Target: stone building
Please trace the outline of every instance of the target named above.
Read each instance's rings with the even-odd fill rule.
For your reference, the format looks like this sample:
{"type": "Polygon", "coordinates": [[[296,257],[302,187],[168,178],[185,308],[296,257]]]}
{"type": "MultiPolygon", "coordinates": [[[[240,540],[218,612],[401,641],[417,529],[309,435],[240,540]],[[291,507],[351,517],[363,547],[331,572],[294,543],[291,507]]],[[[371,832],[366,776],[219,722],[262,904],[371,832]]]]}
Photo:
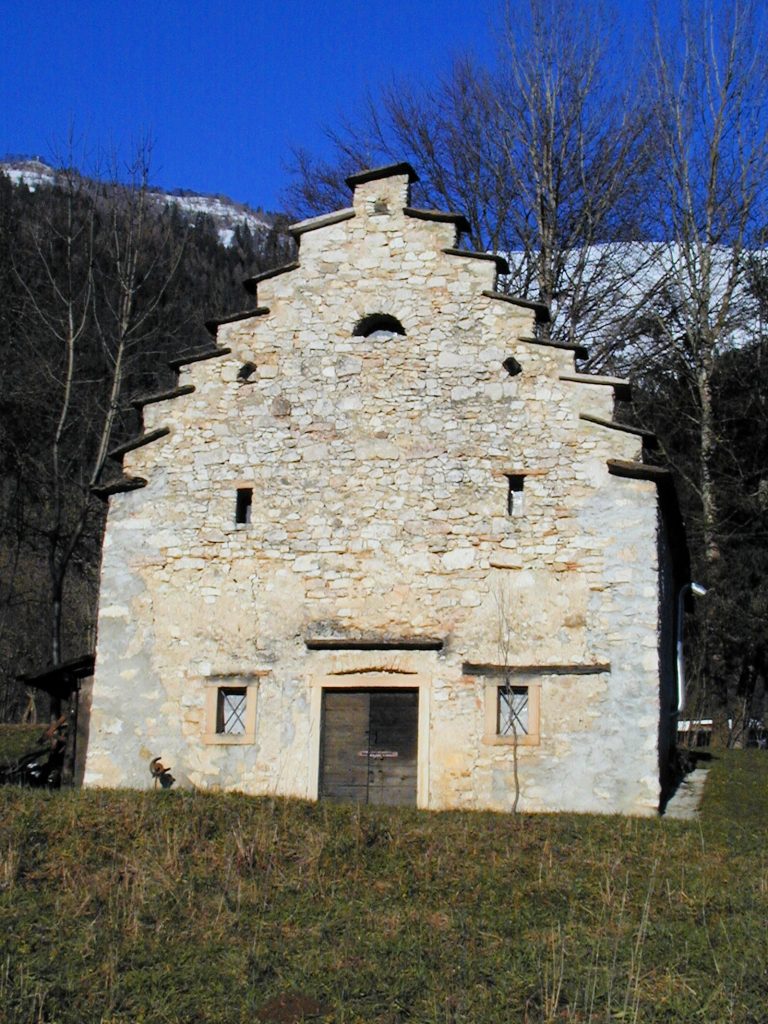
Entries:
{"type": "Polygon", "coordinates": [[[354,175],[351,208],[295,224],[299,261],[245,282],[255,308],[210,324],[218,347],[177,362],[179,388],[139,400],[146,432],[119,450],[125,476],[110,488],[85,783],[92,786],[149,786],[149,760],[160,756],[180,785],[429,807],[652,813],[658,809],[674,703],[672,493],[665,472],[642,462],[651,437],[612,421],[614,393],[627,390],[624,381],[575,372],[581,348],[547,341],[548,308],[496,291],[505,260],[456,247],[466,223],[461,215],[410,207],[411,166],[402,164],[354,175]]]}

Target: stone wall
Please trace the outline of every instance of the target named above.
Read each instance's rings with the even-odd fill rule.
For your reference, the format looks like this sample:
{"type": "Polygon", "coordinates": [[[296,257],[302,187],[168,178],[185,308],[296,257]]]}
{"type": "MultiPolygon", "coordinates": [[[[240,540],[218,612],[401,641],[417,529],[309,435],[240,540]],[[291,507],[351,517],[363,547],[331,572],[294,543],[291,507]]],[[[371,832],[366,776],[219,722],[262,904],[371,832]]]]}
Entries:
{"type": "Polygon", "coordinates": [[[612,387],[578,380],[572,353],[535,340],[535,310],[494,297],[495,261],[455,253],[456,224],[408,214],[408,171],[357,183],[353,207],[343,219],[323,218],[300,226],[300,266],[258,283],[258,314],[220,325],[216,342],[231,352],[183,367],[179,383],[194,385],[194,394],[145,407],[145,431],[169,427],[167,437],[125,455],[125,472],[148,480],[146,488],[112,496],[103,562],[98,645],[85,784],[148,786],[150,757],[170,762],[179,784],[313,797],[317,794],[320,694],[324,685],[417,685],[420,691],[419,804],[432,807],[512,807],[517,760],[521,808],[652,813],[658,804],[659,663],[658,658],[657,500],[654,483],[610,476],[606,460],[639,458],[640,438],[595,422],[612,418],[612,387]],[[531,746],[488,741],[485,707],[495,669],[508,669],[540,699],[540,740],[531,746]],[[245,740],[215,735],[211,694],[231,681],[247,688],[256,721],[245,740]],[[397,317],[406,333],[353,334],[361,319],[377,312],[397,317]],[[251,523],[235,523],[236,489],[252,488],[251,523]],[[346,640],[378,642],[389,650],[312,649],[346,640]],[[508,510],[509,476],[523,477],[522,509],[508,510]],[[523,372],[512,377],[501,363],[513,355],[523,372]],[[440,649],[410,649],[424,638],[442,642],[440,649]]]}

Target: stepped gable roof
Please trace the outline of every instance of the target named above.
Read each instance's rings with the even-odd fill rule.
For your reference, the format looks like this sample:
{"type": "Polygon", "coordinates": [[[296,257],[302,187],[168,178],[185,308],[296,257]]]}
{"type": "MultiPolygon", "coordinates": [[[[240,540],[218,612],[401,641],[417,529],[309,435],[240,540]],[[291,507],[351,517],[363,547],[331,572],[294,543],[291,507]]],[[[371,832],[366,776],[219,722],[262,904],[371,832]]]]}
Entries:
{"type": "Polygon", "coordinates": [[[246,279],[242,282],[244,289],[249,293],[255,296],[257,291],[257,287],[259,283],[295,270],[300,266],[299,262],[293,262],[262,272],[246,279]]]}

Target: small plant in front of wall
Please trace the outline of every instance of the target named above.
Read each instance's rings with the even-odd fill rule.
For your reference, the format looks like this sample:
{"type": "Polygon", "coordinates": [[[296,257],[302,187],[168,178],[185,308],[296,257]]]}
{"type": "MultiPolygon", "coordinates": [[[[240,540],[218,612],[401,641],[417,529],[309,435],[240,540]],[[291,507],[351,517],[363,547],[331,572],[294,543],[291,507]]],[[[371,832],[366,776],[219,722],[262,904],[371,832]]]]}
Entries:
{"type": "MultiPolygon", "coordinates": [[[[507,722],[509,729],[506,734],[511,736],[514,794],[511,810],[513,814],[517,814],[521,792],[519,773],[519,753],[518,718],[515,710],[516,694],[512,682],[512,674],[510,670],[510,660],[512,641],[511,617],[508,592],[500,585],[495,593],[498,619],[498,646],[502,671],[502,684],[497,695],[497,701],[503,700],[509,710],[507,722]]],[[[497,731],[498,727],[499,706],[497,703],[497,731]]]]}
{"type": "Polygon", "coordinates": [[[163,765],[160,757],[155,757],[150,761],[149,768],[150,773],[154,780],[154,784],[156,789],[160,786],[161,790],[170,789],[176,780],[172,775],[170,768],[163,765]]]}

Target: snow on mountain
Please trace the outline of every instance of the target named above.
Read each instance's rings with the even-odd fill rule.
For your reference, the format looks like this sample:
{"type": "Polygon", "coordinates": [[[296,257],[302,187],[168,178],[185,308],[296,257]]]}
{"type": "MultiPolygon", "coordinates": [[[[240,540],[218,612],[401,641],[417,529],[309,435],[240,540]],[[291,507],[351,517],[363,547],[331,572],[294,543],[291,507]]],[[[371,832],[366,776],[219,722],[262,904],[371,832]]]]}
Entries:
{"type": "MultiPolygon", "coordinates": [[[[252,234],[263,234],[273,227],[274,217],[222,196],[212,196],[180,190],[172,193],[154,189],[149,194],[159,205],[175,205],[192,223],[197,215],[207,215],[215,222],[221,243],[226,246],[232,245],[236,229],[246,225],[252,234]]],[[[54,186],[59,178],[56,170],[38,159],[19,158],[0,161],[0,171],[15,185],[26,185],[32,192],[42,186],[54,186]]]]}
{"type": "Polygon", "coordinates": [[[42,185],[50,186],[55,184],[56,178],[55,171],[49,166],[41,161],[34,159],[27,159],[23,160],[12,160],[0,162],[0,172],[9,178],[14,185],[25,184],[32,192],[42,185]]]}
{"type": "MultiPolygon", "coordinates": [[[[585,346],[593,356],[589,366],[599,369],[608,360],[614,369],[623,365],[625,373],[642,356],[658,347],[669,349],[669,337],[681,334],[686,325],[702,315],[716,327],[723,348],[742,346],[754,336],[748,326],[759,316],[759,304],[748,280],[743,260],[737,258],[731,248],[722,245],[710,251],[709,289],[705,306],[690,277],[700,282],[703,270],[696,263],[697,253],[685,253],[677,243],[649,242],[606,243],[572,250],[565,255],[561,284],[562,298],[551,303],[556,339],[585,346]]],[[[506,282],[512,294],[525,294],[525,282],[530,280],[530,257],[520,252],[506,252],[511,272],[506,282]]],[[[751,255],[760,262],[768,259],[767,250],[754,250],[751,255]]]]}
{"type": "Polygon", "coordinates": [[[265,214],[253,210],[244,204],[237,203],[226,197],[184,192],[180,192],[176,194],[157,191],[150,193],[158,202],[175,205],[192,220],[199,214],[210,216],[216,224],[221,243],[226,246],[230,246],[234,240],[235,231],[238,226],[247,226],[252,233],[256,234],[269,231],[272,225],[265,214]]]}

